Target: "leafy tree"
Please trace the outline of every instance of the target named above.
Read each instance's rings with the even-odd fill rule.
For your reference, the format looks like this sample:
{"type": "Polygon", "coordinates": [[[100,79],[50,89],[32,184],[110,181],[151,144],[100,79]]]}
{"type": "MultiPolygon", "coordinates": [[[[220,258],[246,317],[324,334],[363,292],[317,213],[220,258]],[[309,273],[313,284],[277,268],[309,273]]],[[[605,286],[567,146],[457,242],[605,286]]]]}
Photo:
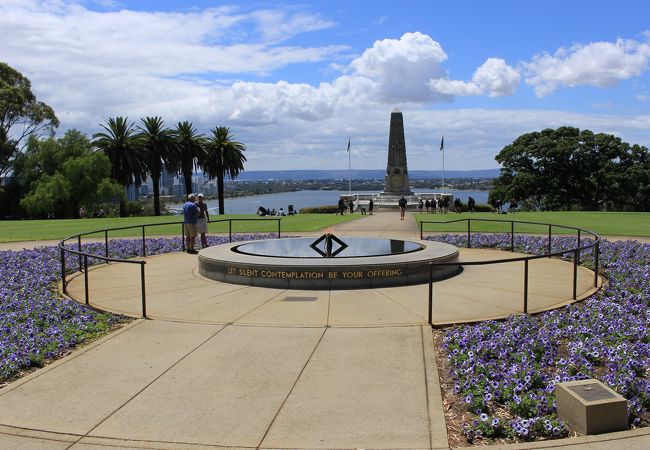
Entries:
{"type": "Polygon", "coordinates": [[[198,162],[204,160],[206,155],[205,144],[205,139],[197,131],[193,126],[191,122],[186,121],[178,123],[174,132],[174,139],[179,153],[177,162],[178,170],[184,177],[185,189],[185,195],[189,195],[192,190],[192,176],[194,172],[199,166],[198,162]]]}
{"type": "Polygon", "coordinates": [[[58,217],[79,217],[79,210],[82,205],[89,211],[96,209],[99,204],[124,194],[122,188],[110,179],[111,169],[110,161],[104,154],[92,151],[90,141],[76,130],[70,130],[59,140],[52,139],[42,140],[31,138],[27,150],[16,162],[16,174],[26,184],[27,192],[19,204],[31,215],[46,215],[53,214],[58,217]]]}
{"type": "MultiPolygon", "coordinates": [[[[128,118],[118,117],[109,119],[107,125],[101,125],[105,132],[94,133],[92,144],[104,152],[111,162],[111,177],[126,188],[133,184],[140,185],[146,176],[146,170],[141,155],[139,138],[134,127],[134,123],[129,123],[128,118]]],[[[126,217],[126,209],[125,198],[120,199],[120,217],[126,217]]]]}
{"type": "Polygon", "coordinates": [[[587,210],[637,208],[649,199],[642,183],[648,178],[648,149],[637,146],[632,147],[613,135],[595,134],[591,131],[568,127],[562,127],[557,129],[547,129],[522,135],[501,150],[496,159],[503,166],[500,176],[494,180],[490,199],[517,200],[536,208],[551,210],[583,209],[587,210]]]}
{"type": "Polygon", "coordinates": [[[54,131],[60,123],[50,105],[38,101],[32,92],[30,80],[19,72],[5,63],[0,62],[0,176],[8,171],[11,167],[21,147],[29,136],[38,136],[45,132],[54,137],[54,131]]]}
{"type": "Polygon", "coordinates": [[[244,144],[233,140],[229,127],[216,127],[211,130],[212,134],[208,140],[205,157],[200,164],[206,174],[212,178],[217,178],[217,182],[219,209],[219,214],[225,214],[224,189],[224,178],[227,173],[231,179],[238,177],[240,172],[244,170],[244,163],[246,159],[244,152],[246,148],[244,144]]]}
{"type": "Polygon", "coordinates": [[[165,128],[163,119],[159,117],[148,117],[141,119],[143,126],[137,127],[140,131],[138,138],[139,142],[142,147],[142,161],[153,182],[154,216],[161,216],[160,205],[160,181],[163,167],[163,163],[169,165],[178,160],[178,156],[175,153],[176,148],[173,142],[171,130],[165,128]]]}

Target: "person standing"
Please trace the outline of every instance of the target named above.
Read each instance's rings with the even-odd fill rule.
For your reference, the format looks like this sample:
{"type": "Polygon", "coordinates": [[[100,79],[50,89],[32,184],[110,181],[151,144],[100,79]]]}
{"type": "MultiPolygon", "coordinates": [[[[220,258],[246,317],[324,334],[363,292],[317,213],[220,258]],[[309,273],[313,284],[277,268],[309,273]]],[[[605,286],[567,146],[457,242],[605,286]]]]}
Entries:
{"type": "Polygon", "coordinates": [[[374,204],[373,200],[371,199],[370,198],[369,205],[369,215],[371,215],[373,214],[374,204]]]}
{"type": "Polygon", "coordinates": [[[399,220],[404,220],[406,208],[407,206],[407,201],[404,196],[403,193],[398,203],[400,210],[400,215],[401,219],[399,220]]]}
{"type": "Polygon", "coordinates": [[[349,207],[350,214],[353,214],[354,212],[354,202],[351,198],[350,200],[349,207]]]}
{"type": "Polygon", "coordinates": [[[420,199],[418,205],[419,213],[422,213],[424,205],[424,203],[422,199],[420,199]]]}
{"type": "Polygon", "coordinates": [[[198,201],[197,205],[198,211],[197,228],[197,232],[200,236],[202,248],[208,247],[208,241],[206,235],[208,226],[209,216],[207,204],[204,201],[205,198],[203,193],[199,193],[197,197],[198,197],[198,201]]]}
{"type": "Polygon", "coordinates": [[[195,241],[197,233],[198,208],[195,202],[196,198],[194,194],[188,194],[188,201],[183,206],[184,224],[184,228],[186,236],[187,253],[192,254],[198,253],[195,249],[195,241]]]}

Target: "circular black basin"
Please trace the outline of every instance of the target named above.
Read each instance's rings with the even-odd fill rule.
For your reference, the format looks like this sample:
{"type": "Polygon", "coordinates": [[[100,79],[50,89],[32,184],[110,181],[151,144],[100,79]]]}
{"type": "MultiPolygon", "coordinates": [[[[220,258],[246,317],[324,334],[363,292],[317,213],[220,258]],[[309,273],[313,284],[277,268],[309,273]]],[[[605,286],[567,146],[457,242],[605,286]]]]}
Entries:
{"type": "MultiPolygon", "coordinates": [[[[257,256],[296,258],[323,258],[319,252],[309,246],[314,242],[314,238],[288,238],[282,239],[249,242],[237,246],[232,249],[238,253],[257,256]]],[[[340,238],[347,246],[333,257],[339,258],[354,257],[367,257],[395,255],[419,251],[426,247],[416,242],[394,239],[368,238],[340,238]]],[[[323,241],[316,247],[325,252],[325,245],[323,241]]]]}

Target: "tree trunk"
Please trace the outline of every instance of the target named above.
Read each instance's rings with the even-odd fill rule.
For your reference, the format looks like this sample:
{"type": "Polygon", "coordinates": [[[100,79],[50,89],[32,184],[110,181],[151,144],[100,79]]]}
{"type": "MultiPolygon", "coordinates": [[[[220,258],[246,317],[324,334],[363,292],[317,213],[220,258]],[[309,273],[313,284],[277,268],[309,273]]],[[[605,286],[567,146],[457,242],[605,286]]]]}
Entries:
{"type": "Polygon", "coordinates": [[[160,203],[160,183],[161,173],[153,173],[151,175],[153,186],[153,194],[154,216],[161,216],[160,203]]]}
{"type": "Polygon", "coordinates": [[[192,194],[192,172],[185,172],[183,173],[185,188],[185,192],[186,198],[191,192],[192,194]]]}
{"type": "Polygon", "coordinates": [[[221,174],[217,174],[217,184],[218,194],[219,214],[224,216],[225,212],[224,191],[224,177],[223,173],[219,173],[221,174]]]}

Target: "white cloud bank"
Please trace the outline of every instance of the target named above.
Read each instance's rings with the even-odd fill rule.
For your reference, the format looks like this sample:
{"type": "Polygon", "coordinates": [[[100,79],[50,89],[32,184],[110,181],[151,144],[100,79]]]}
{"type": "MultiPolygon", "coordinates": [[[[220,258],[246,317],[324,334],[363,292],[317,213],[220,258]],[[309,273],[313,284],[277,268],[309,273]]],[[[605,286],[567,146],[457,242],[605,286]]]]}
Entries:
{"type": "Polygon", "coordinates": [[[516,69],[508,65],[503,59],[497,58],[490,58],[476,70],[470,82],[445,79],[432,79],[428,84],[433,90],[444,94],[465,96],[472,95],[486,95],[494,97],[514,94],[520,82],[520,74],[516,69]]]}
{"type": "Polygon", "coordinates": [[[561,87],[573,87],[583,85],[602,87],[614,86],[623,80],[638,76],[647,71],[650,63],[650,42],[619,39],[615,42],[597,42],[586,44],[576,44],[567,49],[561,48],[552,55],[544,54],[534,56],[531,62],[524,64],[527,74],[526,83],[533,86],[537,95],[541,97],[549,94],[561,87]]]}
{"type": "Polygon", "coordinates": [[[494,154],[521,133],[548,126],[572,125],[634,135],[634,130],[649,130],[648,116],[600,119],[559,112],[464,110],[428,111],[431,104],[451,101],[456,96],[514,96],[525,71],[526,82],[534,87],[538,95],[546,95],[561,87],[583,84],[606,86],[642,73],[648,66],[648,43],[633,41],[587,44],[513,65],[500,58],[488,58],[467,81],[451,79],[445,66],[448,56],[440,44],[424,33],[412,32],[395,39],[379,40],[353,57],[347,45],[286,45],[295,36],[338,26],[326,18],[298,8],[245,11],[231,6],[181,12],[91,11],[81,1],[3,0],[0,4],[0,35],[9,36],[0,47],[0,58],[28,76],[38,97],[53,106],[65,129],[74,127],[91,134],[110,117],[122,115],[135,119],[149,115],[161,115],[170,126],[181,120],[192,120],[202,133],[217,125],[231,126],[237,139],[248,144],[249,169],[278,168],[347,167],[347,159],[334,157],[352,136],[354,156],[368,168],[384,167],[389,113],[396,104],[405,112],[410,165],[431,169],[440,132],[444,132],[450,146],[449,167],[463,169],[494,167],[494,154]],[[340,75],[317,85],[304,83],[245,81],[245,77],[263,77],[277,70],[313,62],[340,69],[340,75]]]}

